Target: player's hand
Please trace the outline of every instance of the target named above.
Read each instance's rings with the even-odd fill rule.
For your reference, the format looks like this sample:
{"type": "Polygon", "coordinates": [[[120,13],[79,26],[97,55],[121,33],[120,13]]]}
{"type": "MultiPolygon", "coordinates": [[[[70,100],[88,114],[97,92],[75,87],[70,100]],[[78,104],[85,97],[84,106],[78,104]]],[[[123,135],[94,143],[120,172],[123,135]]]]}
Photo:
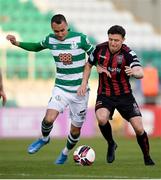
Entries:
{"type": "Polygon", "coordinates": [[[133,75],[133,71],[132,71],[131,67],[127,66],[125,66],[125,72],[128,76],[132,76],[133,75]]]}
{"type": "Polygon", "coordinates": [[[78,88],[77,93],[77,95],[80,96],[85,96],[87,89],[86,85],[82,85],[78,88]]]}
{"type": "Polygon", "coordinates": [[[107,76],[111,78],[111,74],[110,73],[105,67],[98,65],[97,66],[97,72],[100,73],[106,73],[107,76]]]}
{"type": "Polygon", "coordinates": [[[4,106],[6,103],[7,99],[5,94],[4,91],[1,90],[0,93],[0,100],[2,97],[2,105],[4,106]]]}
{"type": "Polygon", "coordinates": [[[17,45],[16,37],[13,35],[7,35],[6,38],[8,40],[14,45],[17,45]]]}

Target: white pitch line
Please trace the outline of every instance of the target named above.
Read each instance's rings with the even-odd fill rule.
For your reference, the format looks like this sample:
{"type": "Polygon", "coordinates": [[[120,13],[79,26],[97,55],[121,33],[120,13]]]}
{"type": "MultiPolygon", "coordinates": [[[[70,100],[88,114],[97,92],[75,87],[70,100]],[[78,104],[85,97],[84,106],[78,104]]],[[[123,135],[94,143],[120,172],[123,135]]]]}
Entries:
{"type": "MultiPolygon", "coordinates": [[[[138,178],[138,177],[118,176],[107,176],[109,175],[105,176],[107,175],[100,176],[94,175],[75,175],[71,174],[59,175],[54,175],[50,174],[52,175],[46,175],[46,177],[50,177],[56,179],[53,177],[57,177],[60,178],[58,177],[62,178],[60,177],[69,178],[73,178],[73,177],[77,179],[77,178],[80,179],[82,178],[85,179],[83,178],[90,179],[88,178],[92,179],[90,178],[99,179],[109,179],[107,180],[114,179],[130,179],[132,178],[133,180],[138,179],[136,180],[141,179],[149,179],[149,177],[144,177],[138,178]]],[[[36,176],[35,174],[27,174],[23,173],[17,174],[4,174],[0,173],[0,176],[9,176],[14,178],[14,176],[19,176],[23,177],[36,176]]]]}

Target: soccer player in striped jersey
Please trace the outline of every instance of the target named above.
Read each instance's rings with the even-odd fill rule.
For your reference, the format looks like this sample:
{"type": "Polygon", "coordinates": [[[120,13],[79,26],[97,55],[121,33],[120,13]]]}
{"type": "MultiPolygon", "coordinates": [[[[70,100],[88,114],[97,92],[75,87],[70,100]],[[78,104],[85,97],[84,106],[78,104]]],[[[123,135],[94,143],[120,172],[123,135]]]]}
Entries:
{"type": "Polygon", "coordinates": [[[70,131],[68,136],[66,145],[57,159],[56,158],[55,164],[64,164],[67,159],[69,151],[75,146],[78,141],[80,137],[80,131],[86,116],[89,93],[88,90],[84,96],[78,96],[77,91],[82,82],[83,74],[84,69],[86,61],[86,54],[90,54],[94,49],[88,39],[86,35],[77,32],[73,32],[68,29],[68,24],[65,17],[61,14],[57,14],[52,17],[51,22],[51,27],[54,33],[52,33],[45,37],[45,39],[39,43],[20,42],[16,41],[15,36],[11,35],[7,35],[7,39],[14,45],[29,51],[35,51],[35,52],[47,49],[51,50],[51,53],[55,61],[56,67],[56,74],[55,85],[52,92],[52,96],[49,101],[46,113],[41,125],[42,137],[37,140],[31,144],[28,148],[28,152],[31,154],[37,153],[36,152],[50,141],[50,133],[53,127],[53,124],[59,114],[63,112],[66,107],[69,107],[71,123],[70,131]]]}
{"type": "Polygon", "coordinates": [[[3,82],[1,68],[0,71],[0,100],[2,97],[2,105],[4,106],[5,105],[7,100],[6,95],[3,88],[3,82]]]}
{"type": "Polygon", "coordinates": [[[78,95],[84,95],[86,91],[86,87],[90,74],[91,69],[93,65],[97,65],[97,70],[99,74],[99,83],[98,87],[96,104],[95,109],[99,127],[101,132],[103,136],[106,140],[108,144],[107,154],[106,158],[108,163],[112,163],[115,159],[115,152],[117,145],[113,138],[111,126],[109,122],[110,117],[113,115],[115,109],[117,109],[124,119],[126,119],[132,126],[136,134],[137,140],[143,154],[144,160],[145,165],[153,165],[155,164],[151,158],[149,152],[149,143],[147,134],[144,129],[142,122],[141,112],[135,99],[132,93],[131,84],[130,86],[129,78],[132,77],[139,79],[143,78],[143,70],[141,66],[140,62],[135,52],[133,51],[123,43],[125,39],[126,32],[122,26],[114,25],[108,31],[108,41],[105,42],[96,46],[95,50],[93,52],[89,57],[89,59],[86,65],[83,77],[82,85],[79,90],[78,95]]]}

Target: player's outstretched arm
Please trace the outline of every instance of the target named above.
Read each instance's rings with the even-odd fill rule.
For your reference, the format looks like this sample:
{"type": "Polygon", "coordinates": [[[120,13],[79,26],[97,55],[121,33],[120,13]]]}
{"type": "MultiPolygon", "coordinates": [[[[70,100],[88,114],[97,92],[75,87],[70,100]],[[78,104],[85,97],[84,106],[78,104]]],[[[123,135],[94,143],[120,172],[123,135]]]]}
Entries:
{"type": "Polygon", "coordinates": [[[6,39],[10,41],[12,44],[21,48],[28,51],[32,51],[37,52],[42,50],[46,48],[42,47],[40,43],[36,43],[26,42],[21,42],[17,41],[15,36],[11,35],[7,35],[6,39]]]}
{"type": "Polygon", "coordinates": [[[12,43],[13,45],[18,46],[19,46],[19,42],[17,41],[15,36],[14,35],[10,35],[10,34],[6,36],[6,39],[12,43]]]}

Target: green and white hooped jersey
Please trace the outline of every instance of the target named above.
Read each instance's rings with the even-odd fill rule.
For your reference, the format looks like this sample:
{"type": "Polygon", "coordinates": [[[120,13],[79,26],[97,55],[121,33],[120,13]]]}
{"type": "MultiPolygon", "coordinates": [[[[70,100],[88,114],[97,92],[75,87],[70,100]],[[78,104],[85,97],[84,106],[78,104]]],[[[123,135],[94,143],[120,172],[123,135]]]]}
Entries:
{"type": "Polygon", "coordinates": [[[73,32],[69,32],[67,36],[64,41],[60,41],[56,38],[54,34],[49,34],[41,43],[42,46],[51,50],[51,52],[56,64],[56,75],[55,86],[59,87],[64,90],[70,92],[76,93],[78,88],[80,85],[82,81],[83,74],[84,68],[86,61],[86,53],[89,55],[93,50],[94,49],[92,45],[90,43],[86,35],[85,35],[81,33],[73,32]]]}

